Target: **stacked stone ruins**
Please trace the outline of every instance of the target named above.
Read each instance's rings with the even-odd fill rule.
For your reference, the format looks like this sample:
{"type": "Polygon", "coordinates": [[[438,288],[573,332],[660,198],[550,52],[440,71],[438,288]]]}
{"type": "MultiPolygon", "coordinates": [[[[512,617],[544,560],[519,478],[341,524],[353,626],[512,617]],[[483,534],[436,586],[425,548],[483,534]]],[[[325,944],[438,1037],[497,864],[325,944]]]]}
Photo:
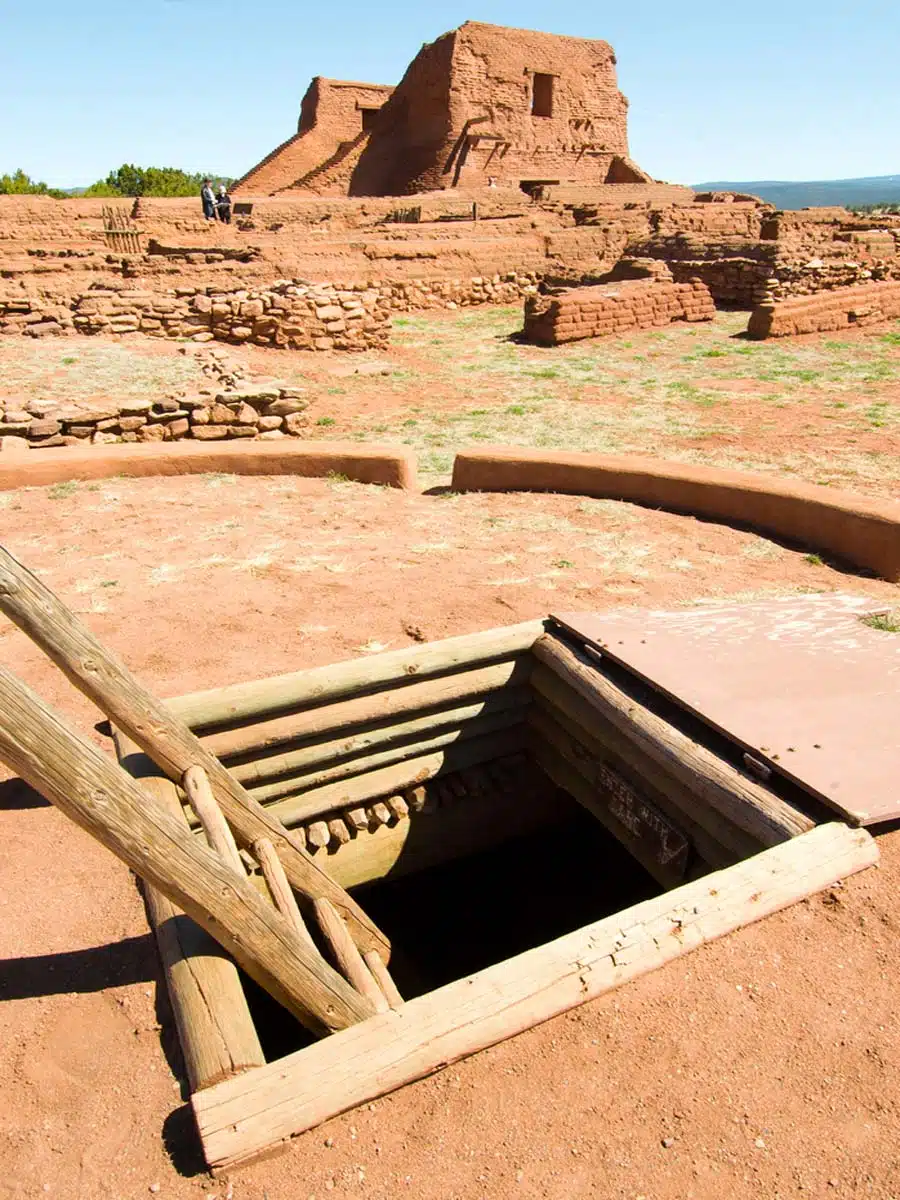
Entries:
{"type": "Polygon", "coordinates": [[[583,288],[561,289],[559,295],[541,295],[529,298],[525,304],[524,334],[527,341],[549,346],[587,338],[621,334],[634,330],[661,326],[680,320],[691,322],[710,320],[715,316],[715,306],[707,287],[700,281],[680,284],[657,280],[631,280],[583,288]]]}
{"type": "MultiPolygon", "coordinates": [[[[614,53],[608,43],[467,23],[421,50],[396,88],[315,78],[303,101],[298,130],[250,171],[236,187],[233,224],[204,221],[198,198],[125,200],[0,196],[0,336],[136,336],[334,352],[381,349],[389,339],[391,317],[400,312],[526,301],[525,333],[553,325],[549,312],[582,310],[581,337],[653,325],[678,293],[752,311],[751,336],[848,326],[894,311],[892,296],[900,281],[900,216],[858,216],[836,207],[779,213],[753,196],[695,191],[650,179],[629,157],[625,99],[617,88],[614,53]],[[654,296],[612,318],[607,302],[582,290],[629,279],[645,282],[617,294],[654,296]],[[559,289],[580,289],[572,300],[559,289]]],[[[0,397],[0,406],[20,413],[14,398],[0,397]]]]}

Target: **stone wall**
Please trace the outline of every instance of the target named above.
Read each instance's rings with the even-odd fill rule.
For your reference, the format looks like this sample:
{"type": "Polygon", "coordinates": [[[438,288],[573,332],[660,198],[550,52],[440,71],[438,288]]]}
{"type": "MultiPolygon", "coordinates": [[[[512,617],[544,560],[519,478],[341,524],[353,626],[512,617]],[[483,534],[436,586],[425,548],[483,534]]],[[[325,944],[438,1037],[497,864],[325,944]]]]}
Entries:
{"type": "Polygon", "coordinates": [[[840,288],[811,295],[761,303],[752,312],[748,326],[748,336],[757,339],[838,330],[877,323],[900,316],[900,282],[888,281],[853,287],[840,288]]]}
{"type": "Polygon", "coordinates": [[[39,336],[68,333],[125,335],[134,333],[199,342],[219,341],[318,351],[361,351],[381,348],[389,341],[391,315],[402,312],[516,302],[535,291],[539,277],[536,273],[508,272],[502,275],[389,283],[310,284],[282,281],[266,289],[222,292],[214,288],[183,286],[163,292],[126,287],[95,287],[78,294],[69,302],[42,297],[0,294],[0,333],[39,336]]]}
{"type": "Polygon", "coordinates": [[[309,403],[302,390],[274,384],[254,387],[236,387],[221,391],[207,389],[194,395],[171,396],[155,401],[135,399],[126,402],[65,404],[47,400],[27,400],[15,409],[7,399],[6,409],[0,412],[0,450],[8,451],[123,442],[167,442],[191,437],[204,441],[257,437],[269,440],[305,435],[308,420],[303,414],[309,403]]]}
{"type": "Polygon", "coordinates": [[[633,280],[584,288],[566,290],[556,294],[529,297],[525,304],[524,338],[529,342],[550,346],[581,339],[623,333],[631,330],[653,328],[679,320],[695,321],[710,320],[715,316],[715,307],[708,289],[700,282],[682,284],[656,280],[633,280]]]}

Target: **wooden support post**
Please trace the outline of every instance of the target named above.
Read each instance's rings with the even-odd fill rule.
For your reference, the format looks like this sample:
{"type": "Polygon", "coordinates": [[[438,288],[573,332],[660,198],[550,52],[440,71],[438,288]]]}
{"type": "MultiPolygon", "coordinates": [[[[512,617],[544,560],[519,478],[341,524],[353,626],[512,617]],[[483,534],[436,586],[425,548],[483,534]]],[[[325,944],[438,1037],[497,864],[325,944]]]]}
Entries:
{"type": "Polygon", "coordinates": [[[620,986],[711,941],[780,910],[878,861],[878,846],[866,831],[835,823],[819,827],[742,862],[634,906],[497,965],[406,1002],[401,1011],[377,1015],[363,1023],[251,1073],[193,1095],[192,1103],[207,1162],[213,1170],[226,1170],[361,1103],[367,1102],[620,986]]]}
{"type": "Polygon", "coordinates": [[[290,921],[302,939],[315,950],[315,945],[300,911],[281,862],[270,839],[261,838],[253,843],[252,850],[254,856],[259,864],[276,908],[290,921]]]}
{"type": "Polygon", "coordinates": [[[185,771],[182,784],[191,807],[199,820],[209,844],[219,855],[221,859],[242,877],[247,874],[233,835],[214,797],[206,774],[202,767],[192,766],[185,771]]]}
{"type": "Polygon", "coordinates": [[[567,683],[603,717],[630,744],[694,793],[699,804],[705,804],[720,814],[729,822],[748,833],[761,845],[770,846],[810,829],[813,823],[807,816],[742,774],[738,770],[661,718],[630,696],[604,675],[598,663],[549,634],[535,642],[534,653],[539,661],[567,683]]]}
{"type": "Polygon", "coordinates": [[[527,652],[544,629],[544,621],[529,621],[521,624],[462,636],[327,666],[193,694],[166,701],[169,710],[192,728],[208,728],[309,706],[320,705],[384,687],[445,675],[458,670],[504,660],[527,652]]]}
{"type": "Polygon", "coordinates": [[[260,897],[245,877],[238,876],[162,807],[152,804],[129,776],[75,732],[8,671],[0,667],[0,757],[26,781],[216,938],[254,979],[314,1032],[321,1033],[341,1028],[367,1017],[372,1007],[348,987],[344,980],[303,944],[287,921],[260,897]]]}
{"type": "Polygon", "coordinates": [[[130,672],[101,646],[98,640],[45,585],[0,546],[0,609],[44,651],[79,690],[91,700],[174,781],[180,781],[185,771],[196,764],[205,770],[215,797],[239,842],[248,848],[259,836],[270,836],[293,887],[310,900],[320,896],[329,897],[349,923],[358,944],[365,949],[375,948],[388,958],[390,944],[351,897],[335,883],[273,817],[264,811],[201,744],[191,731],[134,679],[130,672]]]}
{"type": "Polygon", "coordinates": [[[383,961],[377,951],[367,951],[363,957],[376,982],[386,998],[391,1009],[399,1009],[404,1003],[403,998],[383,961]]]}
{"type": "Polygon", "coordinates": [[[315,910],[319,925],[331,948],[341,971],[350,984],[374,1006],[377,1012],[387,1011],[389,1007],[387,1000],[352,940],[342,920],[333,905],[326,898],[315,901],[315,910]]]}
{"type": "MultiPolygon", "coordinates": [[[[235,964],[216,941],[153,886],[143,881],[148,917],[156,938],[191,1091],[199,1090],[251,1068],[263,1065],[265,1060],[235,964]]],[[[165,808],[177,821],[186,824],[176,786],[168,779],[120,733],[114,738],[120,759],[129,754],[142,760],[142,770],[136,781],[151,802],[165,808]]]]}

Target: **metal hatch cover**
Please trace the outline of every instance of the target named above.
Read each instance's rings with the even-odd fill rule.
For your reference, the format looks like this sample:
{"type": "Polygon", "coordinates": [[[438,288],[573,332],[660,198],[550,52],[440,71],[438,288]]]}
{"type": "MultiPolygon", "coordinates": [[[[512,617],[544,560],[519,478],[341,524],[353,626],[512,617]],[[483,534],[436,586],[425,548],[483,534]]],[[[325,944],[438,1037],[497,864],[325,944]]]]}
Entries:
{"type": "Polygon", "coordinates": [[[619,609],[606,612],[551,614],[551,619],[583,644],[594,648],[735,742],[769,768],[789,778],[855,823],[867,825],[900,817],[900,635],[877,630],[861,622],[861,616],[886,610],[865,596],[835,594],[793,596],[742,604],[706,604],[677,611],[619,609]]]}

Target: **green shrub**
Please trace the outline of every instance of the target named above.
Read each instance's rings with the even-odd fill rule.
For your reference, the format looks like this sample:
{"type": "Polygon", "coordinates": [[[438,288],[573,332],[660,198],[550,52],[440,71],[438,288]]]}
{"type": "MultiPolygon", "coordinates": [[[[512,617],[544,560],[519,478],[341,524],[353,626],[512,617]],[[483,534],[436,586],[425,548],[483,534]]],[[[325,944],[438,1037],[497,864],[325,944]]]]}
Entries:
{"type": "Polygon", "coordinates": [[[58,189],[49,188],[44,182],[32,180],[20,167],[12,175],[8,174],[0,175],[0,194],[26,194],[47,195],[57,199],[66,197],[66,193],[58,189]]]}

